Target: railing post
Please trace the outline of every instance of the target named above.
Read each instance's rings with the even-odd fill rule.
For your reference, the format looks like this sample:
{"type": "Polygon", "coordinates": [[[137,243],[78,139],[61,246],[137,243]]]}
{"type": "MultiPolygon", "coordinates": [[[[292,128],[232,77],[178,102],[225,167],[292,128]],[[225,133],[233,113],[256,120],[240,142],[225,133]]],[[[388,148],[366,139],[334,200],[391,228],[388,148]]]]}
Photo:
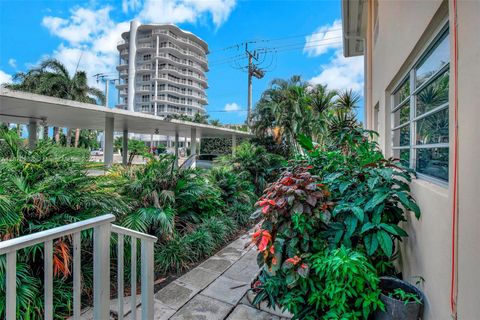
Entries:
{"type": "Polygon", "coordinates": [[[132,236],[131,239],[131,302],[131,318],[132,320],[136,320],[136,311],[137,303],[136,305],[137,287],[137,238],[132,236]]]}
{"type": "Polygon", "coordinates": [[[46,320],[53,320],[53,240],[48,241],[44,242],[44,304],[45,302],[44,309],[44,316],[46,320]]]}
{"type": "Polygon", "coordinates": [[[153,261],[154,249],[154,243],[148,240],[142,239],[141,242],[141,290],[142,316],[142,320],[148,320],[153,319],[154,306],[153,305],[154,300],[153,296],[154,292],[154,273],[153,269],[154,265],[153,261]]]}
{"type": "Polygon", "coordinates": [[[81,306],[81,234],[82,233],[78,232],[73,235],[73,314],[74,320],[80,320],[81,306]]]}
{"type": "Polygon", "coordinates": [[[119,233],[118,232],[117,251],[117,264],[118,262],[117,271],[117,284],[118,298],[117,296],[118,304],[118,320],[124,320],[124,235],[119,233]]]}
{"type": "Polygon", "coordinates": [[[6,320],[16,320],[16,251],[6,253],[6,320]]]}
{"type": "Polygon", "coordinates": [[[109,319],[110,291],[110,241],[111,227],[110,223],[105,223],[94,228],[94,292],[94,320],[100,320],[109,319]]]}

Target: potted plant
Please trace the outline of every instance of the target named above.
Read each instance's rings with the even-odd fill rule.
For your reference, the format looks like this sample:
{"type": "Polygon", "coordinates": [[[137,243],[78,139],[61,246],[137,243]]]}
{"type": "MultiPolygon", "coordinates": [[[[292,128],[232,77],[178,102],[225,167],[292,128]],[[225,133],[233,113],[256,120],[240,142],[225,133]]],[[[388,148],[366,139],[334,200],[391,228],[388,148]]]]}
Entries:
{"type": "Polygon", "coordinates": [[[380,298],[386,308],[383,310],[378,310],[375,314],[375,320],[414,320],[421,319],[423,315],[424,295],[417,287],[405,281],[391,277],[381,277],[379,286],[381,290],[380,298]]]}

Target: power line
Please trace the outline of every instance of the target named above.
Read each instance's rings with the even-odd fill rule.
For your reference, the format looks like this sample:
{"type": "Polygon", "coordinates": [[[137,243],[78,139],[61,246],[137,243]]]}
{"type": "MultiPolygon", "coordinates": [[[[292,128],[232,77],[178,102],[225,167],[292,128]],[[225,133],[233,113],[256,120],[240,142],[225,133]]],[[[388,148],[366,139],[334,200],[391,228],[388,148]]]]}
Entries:
{"type": "Polygon", "coordinates": [[[263,40],[263,42],[270,42],[277,41],[294,38],[310,36],[317,34],[325,34],[329,32],[342,30],[341,26],[340,28],[333,28],[322,31],[318,31],[316,32],[303,34],[291,36],[282,37],[278,38],[270,39],[263,40]]]}
{"type": "Polygon", "coordinates": [[[240,109],[238,110],[207,110],[209,114],[210,113],[226,113],[243,112],[248,112],[248,110],[246,109],[240,109]]]}
{"type": "MultiPolygon", "coordinates": [[[[309,41],[305,43],[292,43],[290,44],[273,47],[270,48],[273,49],[277,49],[286,47],[299,46],[301,45],[306,47],[310,45],[309,44],[320,42],[319,44],[323,44],[328,45],[333,44],[337,44],[338,42],[337,40],[342,39],[342,37],[334,37],[332,38],[326,38],[317,40],[309,41]],[[334,40],[336,41],[331,42],[327,42],[326,40],[334,40]]],[[[257,50],[261,52],[265,48],[261,48],[257,50]]],[[[268,47],[266,48],[267,50],[268,48],[268,47]]]]}
{"type": "MultiPolygon", "coordinates": [[[[278,47],[267,47],[258,49],[258,51],[266,53],[271,52],[278,53],[296,50],[313,48],[329,46],[342,44],[342,41],[334,41],[336,42],[321,43],[314,45],[309,46],[301,45],[297,44],[297,45],[282,46],[278,47]]],[[[239,56],[234,56],[226,58],[215,63],[211,63],[210,66],[215,66],[225,64],[229,64],[229,63],[241,60],[246,55],[237,55],[239,56]]]]}
{"type": "Polygon", "coordinates": [[[263,39],[246,41],[225,47],[224,48],[216,49],[210,52],[210,54],[214,54],[218,52],[229,51],[227,50],[235,49],[240,50],[247,42],[250,43],[255,43],[270,42],[279,41],[287,39],[297,38],[302,37],[309,36],[317,34],[321,34],[323,33],[325,34],[329,32],[342,30],[341,26],[340,28],[333,28],[322,31],[317,31],[317,32],[301,34],[282,37],[270,39],[263,39]]]}
{"type": "MultiPolygon", "coordinates": [[[[268,52],[268,50],[270,50],[289,47],[300,46],[304,47],[302,46],[310,47],[307,45],[314,43],[319,43],[319,45],[323,45],[340,44],[336,42],[338,41],[329,42],[327,41],[333,40],[337,40],[342,39],[341,35],[340,37],[332,37],[314,40],[309,41],[305,43],[306,42],[298,42],[272,47],[266,47],[257,49],[257,50],[260,54],[262,51],[268,52]]],[[[227,62],[228,62],[232,59],[240,58],[248,56],[243,53],[234,56],[226,57],[216,60],[210,62],[210,65],[214,65],[218,63],[227,62]]]]}

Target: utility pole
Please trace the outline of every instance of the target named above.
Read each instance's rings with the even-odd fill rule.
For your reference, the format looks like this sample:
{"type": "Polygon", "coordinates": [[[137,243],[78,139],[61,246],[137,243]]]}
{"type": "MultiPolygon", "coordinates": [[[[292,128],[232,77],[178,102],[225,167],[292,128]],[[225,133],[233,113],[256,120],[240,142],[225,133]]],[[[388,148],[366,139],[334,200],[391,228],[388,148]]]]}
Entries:
{"type": "Polygon", "coordinates": [[[252,54],[251,56],[247,50],[247,54],[249,54],[248,67],[248,99],[247,104],[248,108],[247,115],[247,126],[250,127],[251,106],[252,104],[252,54]]]}
{"type": "Polygon", "coordinates": [[[250,123],[252,103],[252,77],[254,68],[252,62],[253,59],[257,60],[256,54],[255,50],[252,54],[248,49],[248,41],[245,45],[245,51],[248,56],[248,91],[247,112],[247,126],[250,127],[250,123]]]}
{"type": "Polygon", "coordinates": [[[108,109],[109,103],[109,84],[110,80],[113,84],[116,80],[120,80],[118,79],[109,79],[107,74],[101,73],[99,73],[94,75],[98,84],[99,80],[105,81],[105,105],[108,109]]]}
{"type": "Polygon", "coordinates": [[[109,80],[107,79],[105,79],[105,105],[108,109],[109,90],[109,80]]]}
{"type": "Polygon", "coordinates": [[[245,45],[245,51],[248,56],[248,90],[247,113],[247,127],[250,127],[251,123],[252,96],[252,76],[258,79],[262,79],[264,75],[264,71],[253,64],[253,60],[258,61],[258,55],[255,49],[252,54],[248,49],[248,41],[245,45]]]}
{"type": "MultiPolygon", "coordinates": [[[[108,78],[108,74],[103,73],[99,73],[92,76],[95,77],[98,84],[99,80],[105,81],[105,107],[107,107],[108,109],[109,103],[109,83],[111,80],[113,84],[117,79],[110,79],[108,78]]],[[[101,137],[101,146],[105,153],[105,132],[104,132],[101,137]]]]}

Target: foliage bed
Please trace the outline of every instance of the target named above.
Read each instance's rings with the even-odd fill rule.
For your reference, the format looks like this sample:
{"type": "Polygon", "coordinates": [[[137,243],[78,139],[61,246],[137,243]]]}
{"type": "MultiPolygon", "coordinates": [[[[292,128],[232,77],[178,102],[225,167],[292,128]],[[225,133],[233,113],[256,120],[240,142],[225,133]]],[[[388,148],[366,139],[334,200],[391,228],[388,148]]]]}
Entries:
{"type": "Polygon", "coordinates": [[[263,221],[253,237],[259,251],[258,259],[259,265],[264,267],[254,289],[257,293],[255,302],[266,300],[273,306],[279,306],[293,313],[297,319],[367,319],[376,310],[385,308],[380,300],[379,275],[394,274],[393,261],[397,255],[396,243],[408,235],[399,224],[406,220],[408,211],[412,211],[419,218],[420,210],[411,196],[408,183],[414,173],[403,167],[397,160],[384,158],[372,138],[373,133],[351,125],[347,130],[340,130],[338,134],[331,138],[331,144],[314,144],[311,138],[301,135],[298,142],[305,150],[290,162],[290,168],[268,187],[258,202],[255,216],[262,217],[263,221]]]}
{"type": "MultiPolygon", "coordinates": [[[[260,179],[271,179],[266,168],[250,168],[258,154],[257,147],[249,146],[243,148],[241,159],[227,156],[221,162],[235,165],[218,165],[210,171],[192,170],[177,171],[174,166],[174,159],[172,155],[151,156],[147,164],[140,166],[113,166],[105,176],[95,177],[86,173],[97,166],[88,162],[89,153],[70,148],[60,148],[48,142],[43,142],[33,150],[26,149],[14,131],[2,130],[0,134],[3,156],[0,160],[0,239],[4,240],[63,225],[69,223],[112,212],[116,217],[116,223],[129,228],[157,236],[159,241],[155,244],[155,271],[159,277],[184,271],[191,265],[212,254],[250,223],[250,217],[257,194],[254,183],[260,179]]],[[[17,267],[18,319],[41,318],[43,311],[43,297],[37,294],[43,287],[43,244],[19,251],[17,267]]],[[[54,241],[54,316],[60,319],[70,316],[72,305],[72,241],[68,236],[54,241]]],[[[83,303],[88,303],[92,297],[92,255],[92,232],[82,232],[83,303]]],[[[0,258],[0,319],[5,314],[5,256],[0,258]]],[[[116,249],[112,246],[112,276],[116,277],[116,249]]],[[[129,264],[126,264],[126,278],[129,278],[129,264]]],[[[131,259],[127,249],[124,259],[131,259]]],[[[117,239],[112,238],[113,245],[117,239]]]]}

